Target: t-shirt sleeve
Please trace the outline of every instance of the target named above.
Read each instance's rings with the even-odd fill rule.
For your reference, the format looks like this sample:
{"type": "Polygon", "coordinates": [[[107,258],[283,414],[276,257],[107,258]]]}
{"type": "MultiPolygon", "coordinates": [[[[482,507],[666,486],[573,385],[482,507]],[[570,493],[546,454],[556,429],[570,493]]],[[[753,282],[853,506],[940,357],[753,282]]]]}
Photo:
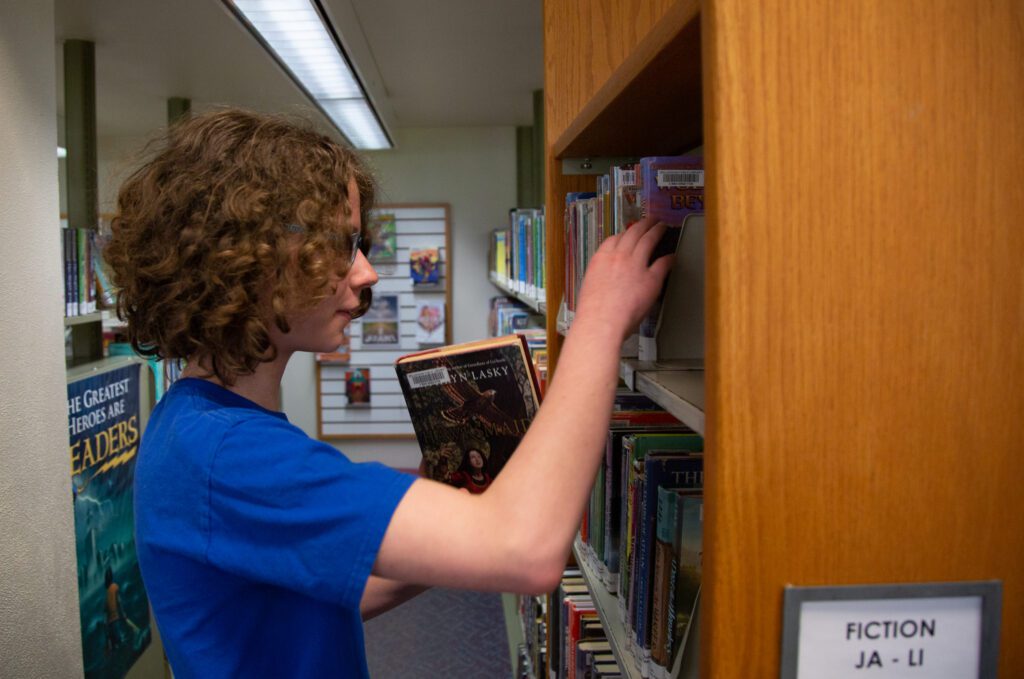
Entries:
{"type": "Polygon", "coordinates": [[[390,519],[415,477],[376,463],[354,463],[331,446],[311,439],[288,423],[242,421],[226,433],[211,467],[207,559],[212,565],[232,573],[349,607],[357,607],[390,519]]]}

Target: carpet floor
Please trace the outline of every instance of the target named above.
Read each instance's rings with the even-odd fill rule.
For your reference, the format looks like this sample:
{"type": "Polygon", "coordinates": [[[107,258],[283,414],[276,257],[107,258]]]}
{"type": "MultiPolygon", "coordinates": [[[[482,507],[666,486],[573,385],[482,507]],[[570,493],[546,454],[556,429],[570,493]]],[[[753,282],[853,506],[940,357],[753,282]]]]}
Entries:
{"type": "Polygon", "coordinates": [[[497,594],[435,588],[396,608],[365,623],[365,640],[370,674],[373,679],[509,679],[512,675],[501,597],[497,594]]]}

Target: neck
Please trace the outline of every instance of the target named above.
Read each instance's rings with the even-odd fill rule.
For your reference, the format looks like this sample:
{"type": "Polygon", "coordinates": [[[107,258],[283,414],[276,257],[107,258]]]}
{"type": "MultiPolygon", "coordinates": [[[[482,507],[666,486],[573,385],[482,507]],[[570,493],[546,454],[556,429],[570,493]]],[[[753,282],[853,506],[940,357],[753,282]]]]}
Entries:
{"type": "Polygon", "coordinates": [[[280,391],[284,372],[291,354],[280,353],[274,361],[260,363],[252,374],[237,377],[232,385],[225,384],[211,371],[209,361],[197,361],[189,360],[186,369],[182,371],[182,376],[202,379],[212,382],[269,410],[281,411],[280,391]]]}

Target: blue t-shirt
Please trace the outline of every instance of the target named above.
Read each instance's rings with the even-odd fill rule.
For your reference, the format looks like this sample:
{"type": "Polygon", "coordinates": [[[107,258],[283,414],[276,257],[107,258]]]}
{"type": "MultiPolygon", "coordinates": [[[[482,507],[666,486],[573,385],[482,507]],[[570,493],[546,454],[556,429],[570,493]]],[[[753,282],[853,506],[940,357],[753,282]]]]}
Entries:
{"type": "Polygon", "coordinates": [[[140,567],[169,660],[176,677],[368,677],[359,604],[383,536],[394,510],[415,477],[375,463],[353,463],[329,445],[311,439],[278,414],[207,381],[184,378],[174,385],[155,408],[143,437],[136,470],[135,501],[136,538],[140,567]]]}

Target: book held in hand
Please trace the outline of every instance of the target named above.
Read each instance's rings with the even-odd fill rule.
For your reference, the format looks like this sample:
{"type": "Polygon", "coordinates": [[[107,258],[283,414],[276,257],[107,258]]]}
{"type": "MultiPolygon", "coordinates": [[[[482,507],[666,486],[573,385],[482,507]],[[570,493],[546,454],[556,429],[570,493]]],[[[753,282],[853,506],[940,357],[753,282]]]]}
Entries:
{"type": "Polygon", "coordinates": [[[540,394],[525,339],[517,334],[434,349],[403,356],[396,362],[396,371],[425,463],[425,474],[430,478],[478,493],[483,492],[504,466],[526,432],[539,407],[540,394]]]}

